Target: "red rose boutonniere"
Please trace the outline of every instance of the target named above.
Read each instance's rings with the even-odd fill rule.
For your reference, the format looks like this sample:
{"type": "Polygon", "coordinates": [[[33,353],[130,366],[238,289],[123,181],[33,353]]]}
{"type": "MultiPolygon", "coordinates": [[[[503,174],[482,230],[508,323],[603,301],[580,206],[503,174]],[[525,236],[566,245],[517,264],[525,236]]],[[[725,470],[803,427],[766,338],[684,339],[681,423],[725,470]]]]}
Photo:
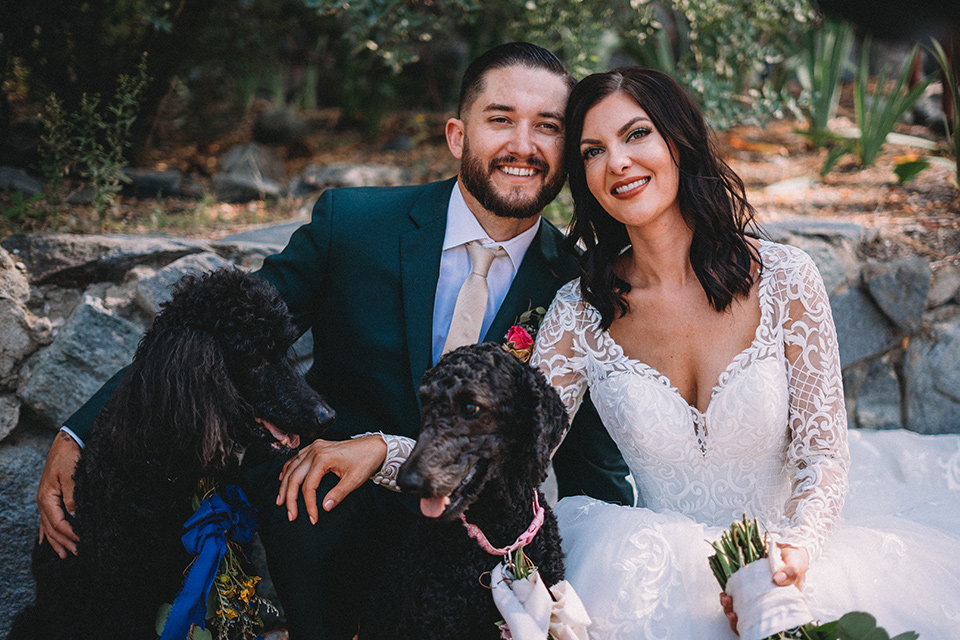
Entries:
{"type": "Polygon", "coordinates": [[[524,362],[528,362],[531,356],[535,339],[546,312],[546,308],[538,307],[528,310],[519,316],[514,325],[510,327],[504,339],[503,347],[524,362]]]}

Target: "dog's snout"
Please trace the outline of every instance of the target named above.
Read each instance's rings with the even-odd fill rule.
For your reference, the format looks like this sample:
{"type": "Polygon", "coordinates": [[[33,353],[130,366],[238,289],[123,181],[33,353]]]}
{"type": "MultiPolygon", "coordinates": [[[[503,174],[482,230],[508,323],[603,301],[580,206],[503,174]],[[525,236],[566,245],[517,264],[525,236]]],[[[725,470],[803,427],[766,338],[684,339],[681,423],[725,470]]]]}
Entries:
{"type": "Polygon", "coordinates": [[[404,463],[401,467],[398,474],[397,482],[402,492],[414,495],[422,495],[425,484],[425,479],[422,474],[418,471],[414,465],[404,463]]]}
{"type": "Polygon", "coordinates": [[[318,427],[324,429],[332,425],[336,418],[336,414],[334,410],[325,404],[321,404],[316,407],[315,415],[318,427]]]}

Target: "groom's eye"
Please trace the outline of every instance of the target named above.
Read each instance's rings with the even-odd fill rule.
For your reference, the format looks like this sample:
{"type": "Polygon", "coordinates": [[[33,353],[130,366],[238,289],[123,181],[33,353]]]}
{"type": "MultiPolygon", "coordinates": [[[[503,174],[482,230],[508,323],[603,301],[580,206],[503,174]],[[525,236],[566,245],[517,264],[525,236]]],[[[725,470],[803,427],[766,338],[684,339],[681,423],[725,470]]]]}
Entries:
{"type": "Polygon", "coordinates": [[[471,417],[475,416],[479,413],[480,409],[479,405],[469,403],[464,405],[462,411],[463,415],[467,417],[471,417]]]}

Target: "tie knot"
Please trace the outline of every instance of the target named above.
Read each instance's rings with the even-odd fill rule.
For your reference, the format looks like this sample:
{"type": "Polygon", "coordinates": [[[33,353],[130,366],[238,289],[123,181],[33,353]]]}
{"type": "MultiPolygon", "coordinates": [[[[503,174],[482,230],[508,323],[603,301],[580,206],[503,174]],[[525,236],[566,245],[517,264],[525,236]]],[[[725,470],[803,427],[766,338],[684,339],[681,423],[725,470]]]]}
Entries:
{"type": "Polygon", "coordinates": [[[471,241],[466,244],[466,249],[471,260],[472,272],[482,277],[486,277],[492,262],[494,258],[505,253],[503,247],[497,246],[493,249],[488,249],[484,247],[477,241],[471,241]]]}

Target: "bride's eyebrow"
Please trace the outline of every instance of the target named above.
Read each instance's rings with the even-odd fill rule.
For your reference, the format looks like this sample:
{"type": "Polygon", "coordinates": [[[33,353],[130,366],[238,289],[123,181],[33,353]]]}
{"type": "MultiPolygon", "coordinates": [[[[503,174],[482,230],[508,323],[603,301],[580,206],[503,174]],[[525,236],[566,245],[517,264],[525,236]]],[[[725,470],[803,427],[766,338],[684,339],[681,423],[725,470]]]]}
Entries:
{"type": "MultiPolygon", "coordinates": [[[[645,117],[642,116],[638,116],[633,118],[627,122],[617,131],[617,135],[620,136],[624,135],[628,130],[636,124],[641,122],[647,124],[648,126],[652,126],[652,121],[645,117]]],[[[601,144],[600,140],[584,138],[580,139],[580,145],[601,144]]]]}

